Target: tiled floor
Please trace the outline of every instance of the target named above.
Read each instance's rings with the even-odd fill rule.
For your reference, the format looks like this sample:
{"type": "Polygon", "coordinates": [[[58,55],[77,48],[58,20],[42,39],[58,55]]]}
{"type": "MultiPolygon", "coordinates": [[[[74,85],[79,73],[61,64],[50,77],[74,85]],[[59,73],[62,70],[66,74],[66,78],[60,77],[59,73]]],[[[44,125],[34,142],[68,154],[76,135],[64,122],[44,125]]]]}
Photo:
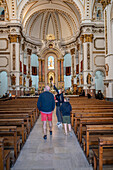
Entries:
{"type": "Polygon", "coordinates": [[[53,134],[51,137],[49,134],[49,130],[48,133],[46,142],[43,138],[42,127],[42,123],[40,119],[37,121],[26,142],[12,170],[92,170],[92,168],[88,163],[86,158],[81,148],[80,147],[75,135],[71,136],[65,136],[63,132],[64,132],[63,129],[59,129],[56,125],[56,117],[54,112],[53,117],[53,134]]]}

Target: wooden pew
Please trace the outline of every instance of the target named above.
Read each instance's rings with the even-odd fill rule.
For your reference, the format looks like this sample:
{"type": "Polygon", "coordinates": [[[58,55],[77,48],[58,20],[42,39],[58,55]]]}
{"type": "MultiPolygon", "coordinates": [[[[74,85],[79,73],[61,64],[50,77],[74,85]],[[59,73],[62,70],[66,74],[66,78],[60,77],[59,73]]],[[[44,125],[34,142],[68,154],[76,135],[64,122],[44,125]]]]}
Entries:
{"type": "Polygon", "coordinates": [[[113,125],[86,125],[86,136],[85,134],[84,139],[85,143],[84,143],[86,147],[85,151],[86,149],[86,155],[88,158],[89,154],[89,146],[92,145],[97,145],[98,143],[98,137],[101,137],[99,136],[104,135],[104,138],[107,134],[107,136],[111,136],[113,132],[113,125]]]}
{"type": "Polygon", "coordinates": [[[113,164],[113,137],[99,137],[98,144],[98,149],[93,149],[94,157],[94,170],[98,169],[97,168],[97,163],[99,160],[99,170],[102,170],[103,168],[103,164],[113,164]],[[106,148],[104,150],[104,147],[108,147],[106,148]]]}
{"type": "Polygon", "coordinates": [[[18,134],[22,136],[22,142],[24,145],[26,138],[26,129],[24,125],[24,119],[0,119],[0,126],[17,126],[17,130],[18,134]]]}
{"type": "Polygon", "coordinates": [[[101,117],[99,118],[104,117],[113,117],[113,112],[110,113],[108,112],[104,113],[76,113],[75,115],[75,119],[74,117],[75,121],[74,127],[75,135],[77,132],[77,127],[79,123],[81,117],[82,118],[92,118],[99,117],[97,118],[101,117]]]}
{"type": "Polygon", "coordinates": [[[0,114],[3,114],[1,115],[6,114],[29,114],[31,126],[31,129],[33,127],[35,118],[34,117],[32,110],[30,111],[24,110],[26,111],[19,110],[21,111],[13,110],[9,111],[11,110],[8,111],[7,109],[7,111],[3,110],[5,111],[0,111],[0,114]]]}
{"type": "Polygon", "coordinates": [[[72,128],[74,126],[74,122],[75,114],[78,113],[102,113],[113,112],[113,109],[106,109],[108,110],[104,109],[92,109],[94,110],[90,109],[86,109],[88,110],[80,110],[82,111],[78,110],[72,110],[71,117],[72,128]]]}
{"type": "Polygon", "coordinates": [[[0,126],[0,137],[3,137],[4,139],[4,146],[14,146],[14,158],[17,159],[17,155],[20,151],[20,138],[21,137],[17,136],[17,127],[15,126],[0,126]]]}
{"type": "Polygon", "coordinates": [[[27,134],[31,133],[30,132],[30,126],[31,128],[29,120],[29,114],[0,114],[0,119],[24,119],[24,122],[27,128],[27,134]]]}
{"type": "MultiPolygon", "coordinates": [[[[113,124],[113,118],[108,118],[104,117],[106,118],[87,118],[89,119],[85,118],[80,118],[80,119],[79,134],[78,139],[81,145],[82,139],[83,128],[82,130],[83,126],[87,127],[85,126],[87,125],[93,125],[98,124],[96,125],[103,124],[108,125],[106,124],[110,125],[108,124],[113,124]]],[[[86,133],[86,128],[85,131],[86,133]]]]}
{"type": "Polygon", "coordinates": [[[0,138],[0,170],[4,170],[4,165],[6,161],[6,170],[10,170],[10,151],[8,150],[4,150],[4,138],[0,138]]]}

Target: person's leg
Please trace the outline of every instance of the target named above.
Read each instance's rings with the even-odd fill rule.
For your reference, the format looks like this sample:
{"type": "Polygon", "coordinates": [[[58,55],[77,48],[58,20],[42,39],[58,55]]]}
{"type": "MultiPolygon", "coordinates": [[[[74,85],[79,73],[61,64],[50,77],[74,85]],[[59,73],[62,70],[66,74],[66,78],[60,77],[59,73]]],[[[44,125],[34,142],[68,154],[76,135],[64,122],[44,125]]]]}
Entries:
{"type": "Polygon", "coordinates": [[[45,113],[41,112],[41,120],[43,123],[43,131],[44,135],[43,138],[46,139],[47,139],[47,115],[45,113]]]}
{"type": "Polygon", "coordinates": [[[62,118],[60,110],[60,105],[58,108],[58,118],[60,123],[62,123],[62,118]]]}
{"type": "Polygon", "coordinates": [[[71,126],[71,124],[68,124],[68,127],[70,136],[73,136],[71,126]]]}
{"type": "Polygon", "coordinates": [[[64,123],[64,129],[66,136],[67,134],[67,123],[64,123]]]}
{"type": "Polygon", "coordinates": [[[60,120],[59,113],[59,108],[60,107],[56,106],[56,110],[57,122],[58,120],[57,125],[60,124],[60,120]]]}
{"type": "Polygon", "coordinates": [[[71,131],[71,124],[68,124],[68,127],[70,133],[71,131]]]}
{"type": "Polygon", "coordinates": [[[50,135],[52,135],[52,112],[49,114],[48,114],[47,118],[48,116],[49,127],[50,135]]]}
{"type": "Polygon", "coordinates": [[[47,122],[45,121],[43,121],[43,129],[44,135],[47,135],[47,122]]]}

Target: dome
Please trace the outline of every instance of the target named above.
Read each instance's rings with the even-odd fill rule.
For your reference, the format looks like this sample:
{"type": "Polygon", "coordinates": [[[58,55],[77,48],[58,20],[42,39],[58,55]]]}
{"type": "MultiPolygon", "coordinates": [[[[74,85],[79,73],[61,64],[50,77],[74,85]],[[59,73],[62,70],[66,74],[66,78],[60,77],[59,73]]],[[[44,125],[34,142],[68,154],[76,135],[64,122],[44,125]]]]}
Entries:
{"type": "Polygon", "coordinates": [[[21,14],[21,21],[23,25],[24,29],[24,34],[28,37],[32,39],[39,40],[46,40],[49,35],[50,35],[55,38],[53,39],[60,40],[67,40],[76,36],[80,29],[80,25],[81,17],[79,10],[77,8],[76,4],[70,1],[54,0],[40,0],[37,2],[32,2],[28,4],[24,8],[21,14]]]}

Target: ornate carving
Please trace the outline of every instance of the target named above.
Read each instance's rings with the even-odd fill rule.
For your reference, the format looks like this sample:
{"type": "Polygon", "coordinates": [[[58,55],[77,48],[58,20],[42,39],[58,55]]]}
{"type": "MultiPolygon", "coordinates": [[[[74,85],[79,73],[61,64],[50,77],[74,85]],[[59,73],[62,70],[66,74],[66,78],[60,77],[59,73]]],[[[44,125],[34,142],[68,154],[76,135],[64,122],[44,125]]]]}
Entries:
{"type": "Polygon", "coordinates": [[[93,34],[85,34],[80,36],[82,37],[80,38],[82,42],[82,43],[89,42],[93,42],[93,36],[94,38],[93,34]]]}
{"type": "Polygon", "coordinates": [[[22,85],[22,75],[20,75],[19,80],[19,84],[22,85]]]}
{"type": "Polygon", "coordinates": [[[99,1],[102,5],[103,7],[103,11],[107,5],[111,3],[111,0],[99,0],[99,1]]]}
{"type": "Polygon", "coordinates": [[[88,42],[87,47],[87,68],[89,71],[90,67],[90,44],[88,42]]]}
{"type": "Polygon", "coordinates": [[[20,35],[14,34],[16,35],[11,35],[11,33],[8,37],[10,41],[10,43],[20,43],[21,38],[20,35]]]}
{"type": "Polygon", "coordinates": [[[16,76],[13,74],[12,73],[11,80],[11,85],[16,85],[16,76]]]}
{"type": "Polygon", "coordinates": [[[13,70],[15,70],[16,58],[15,48],[15,44],[13,44],[13,57],[12,55],[13,59],[12,63],[13,61],[13,70]]]}
{"type": "Polygon", "coordinates": [[[106,50],[106,56],[108,52],[108,48],[107,37],[107,11],[105,9],[105,38],[106,50]]]}
{"type": "Polygon", "coordinates": [[[108,76],[109,69],[109,65],[107,64],[105,64],[105,66],[106,76],[108,76]]]}
{"type": "Polygon", "coordinates": [[[92,77],[90,73],[88,73],[87,78],[87,84],[91,84],[91,81],[92,77]]]}

